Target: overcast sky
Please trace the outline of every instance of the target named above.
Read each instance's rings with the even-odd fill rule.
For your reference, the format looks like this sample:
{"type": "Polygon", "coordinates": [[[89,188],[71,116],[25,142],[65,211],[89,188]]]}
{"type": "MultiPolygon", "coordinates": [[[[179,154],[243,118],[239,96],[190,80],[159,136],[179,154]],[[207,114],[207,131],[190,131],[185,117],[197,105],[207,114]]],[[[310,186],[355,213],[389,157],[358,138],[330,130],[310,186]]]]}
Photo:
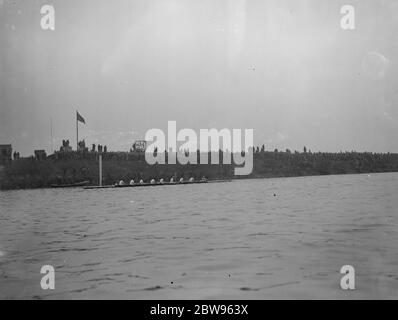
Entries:
{"type": "Polygon", "coordinates": [[[53,124],[54,148],[58,149],[63,139],[69,139],[75,148],[75,109],[86,119],[86,125],[80,125],[80,135],[90,147],[92,143],[106,144],[110,150],[128,150],[135,139],[142,139],[149,128],[167,128],[167,120],[177,120],[177,128],[249,128],[254,129],[254,144],[265,144],[267,149],[302,149],[304,145],[313,151],[363,150],[378,152],[398,152],[398,0],[335,1],[331,0],[109,0],[16,1],[0,0],[0,144],[11,143],[14,149],[28,156],[35,149],[51,150],[50,117],[53,124]],[[346,32],[340,28],[340,7],[351,3],[356,9],[356,30],[346,32]],[[40,7],[45,4],[55,5],[55,31],[43,31],[40,26],[40,7]]]}

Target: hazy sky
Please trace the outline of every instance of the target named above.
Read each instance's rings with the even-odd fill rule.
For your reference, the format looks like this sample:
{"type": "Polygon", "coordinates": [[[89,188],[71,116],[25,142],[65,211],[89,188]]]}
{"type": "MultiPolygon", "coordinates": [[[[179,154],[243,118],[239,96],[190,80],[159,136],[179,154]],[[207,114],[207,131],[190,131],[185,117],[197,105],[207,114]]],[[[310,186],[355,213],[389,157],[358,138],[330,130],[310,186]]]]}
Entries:
{"type": "Polygon", "coordinates": [[[0,0],[0,144],[9,143],[23,155],[31,155],[34,149],[51,149],[50,117],[53,123],[54,148],[58,149],[62,139],[68,138],[75,148],[75,109],[84,115],[87,125],[81,125],[80,135],[88,143],[106,144],[110,150],[128,150],[135,139],[142,139],[149,128],[167,128],[167,120],[176,120],[178,128],[253,128],[255,145],[265,143],[267,149],[302,149],[304,145],[314,151],[360,150],[398,152],[398,0],[362,0],[358,1],[308,0],[82,0],[43,1],[0,0]],[[356,30],[344,32],[340,27],[340,7],[351,3],[356,9],[356,30]],[[55,7],[55,31],[42,30],[40,26],[40,7],[48,3],[55,7]]]}

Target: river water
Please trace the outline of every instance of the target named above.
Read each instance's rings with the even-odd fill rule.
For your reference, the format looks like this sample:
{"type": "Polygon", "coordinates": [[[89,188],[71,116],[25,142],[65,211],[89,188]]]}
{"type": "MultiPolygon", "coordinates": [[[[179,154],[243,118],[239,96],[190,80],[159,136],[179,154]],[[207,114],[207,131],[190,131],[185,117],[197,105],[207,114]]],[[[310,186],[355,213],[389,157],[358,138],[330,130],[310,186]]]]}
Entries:
{"type": "Polygon", "coordinates": [[[191,185],[94,190],[72,189],[52,189],[9,191],[0,192],[0,299],[101,299],[105,298],[138,299],[270,299],[278,298],[295,299],[359,299],[398,298],[398,173],[263,179],[191,185]],[[346,291],[340,289],[340,267],[351,264],[355,269],[356,290],[346,291]],[[55,290],[43,290],[40,285],[42,265],[52,265],[55,270],[55,290]]]}

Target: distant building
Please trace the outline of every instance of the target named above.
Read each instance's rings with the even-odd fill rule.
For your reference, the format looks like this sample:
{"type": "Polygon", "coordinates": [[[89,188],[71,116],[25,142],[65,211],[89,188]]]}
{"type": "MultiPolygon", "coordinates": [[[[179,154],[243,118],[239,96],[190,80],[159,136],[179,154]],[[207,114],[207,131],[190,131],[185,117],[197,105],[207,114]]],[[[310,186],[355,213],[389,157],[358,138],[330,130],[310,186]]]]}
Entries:
{"type": "Polygon", "coordinates": [[[132,147],[133,147],[133,151],[138,152],[144,152],[146,151],[147,143],[145,140],[139,140],[135,141],[132,147]]]}
{"type": "Polygon", "coordinates": [[[84,152],[88,152],[88,149],[85,144],[85,140],[83,138],[83,140],[78,142],[78,151],[84,152]]]}
{"type": "Polygon", "coordinates": [[[36,150],[34,151],[35,159],[38,160],[45,160],[47,157],[45,150],[36,150]]]}
{"type": "Polygon", "coordinates": [[[72,150],[72,148],[69,144],[69,140],[62,140],[62,146],[60,148],[60,152],[71,152],[72,150]]]}
{"type": "Polygon", "coordinates": [[[4,162],[11,161],[12,159],[12,145],[10,144],[3,144],[5,145],[0,145],[0,162],[4,162]]]}

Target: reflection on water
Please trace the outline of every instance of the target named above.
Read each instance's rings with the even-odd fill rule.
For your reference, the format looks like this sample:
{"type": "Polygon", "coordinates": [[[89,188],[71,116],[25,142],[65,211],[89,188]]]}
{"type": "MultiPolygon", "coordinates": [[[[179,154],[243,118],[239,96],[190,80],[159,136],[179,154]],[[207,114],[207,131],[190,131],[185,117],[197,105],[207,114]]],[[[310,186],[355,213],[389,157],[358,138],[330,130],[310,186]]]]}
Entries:
{"type": "Polygon", "coordinates": [[[398,173],[289,178],[238,181],[212,184],[95,190],[63,189],[28,190],[0,192],[0,298],[26,298],[30,299],[73,298],[191,299],[212,298],[262,299],[275,298],[398,298],[398,173]],[[348,263],[356,268],[356,291],[347,292],[340,289],[340,267],[348,263]],[[40,267],[48,264],[55,267],[55,291],[43,291],[40,286],[40,267]]]}

